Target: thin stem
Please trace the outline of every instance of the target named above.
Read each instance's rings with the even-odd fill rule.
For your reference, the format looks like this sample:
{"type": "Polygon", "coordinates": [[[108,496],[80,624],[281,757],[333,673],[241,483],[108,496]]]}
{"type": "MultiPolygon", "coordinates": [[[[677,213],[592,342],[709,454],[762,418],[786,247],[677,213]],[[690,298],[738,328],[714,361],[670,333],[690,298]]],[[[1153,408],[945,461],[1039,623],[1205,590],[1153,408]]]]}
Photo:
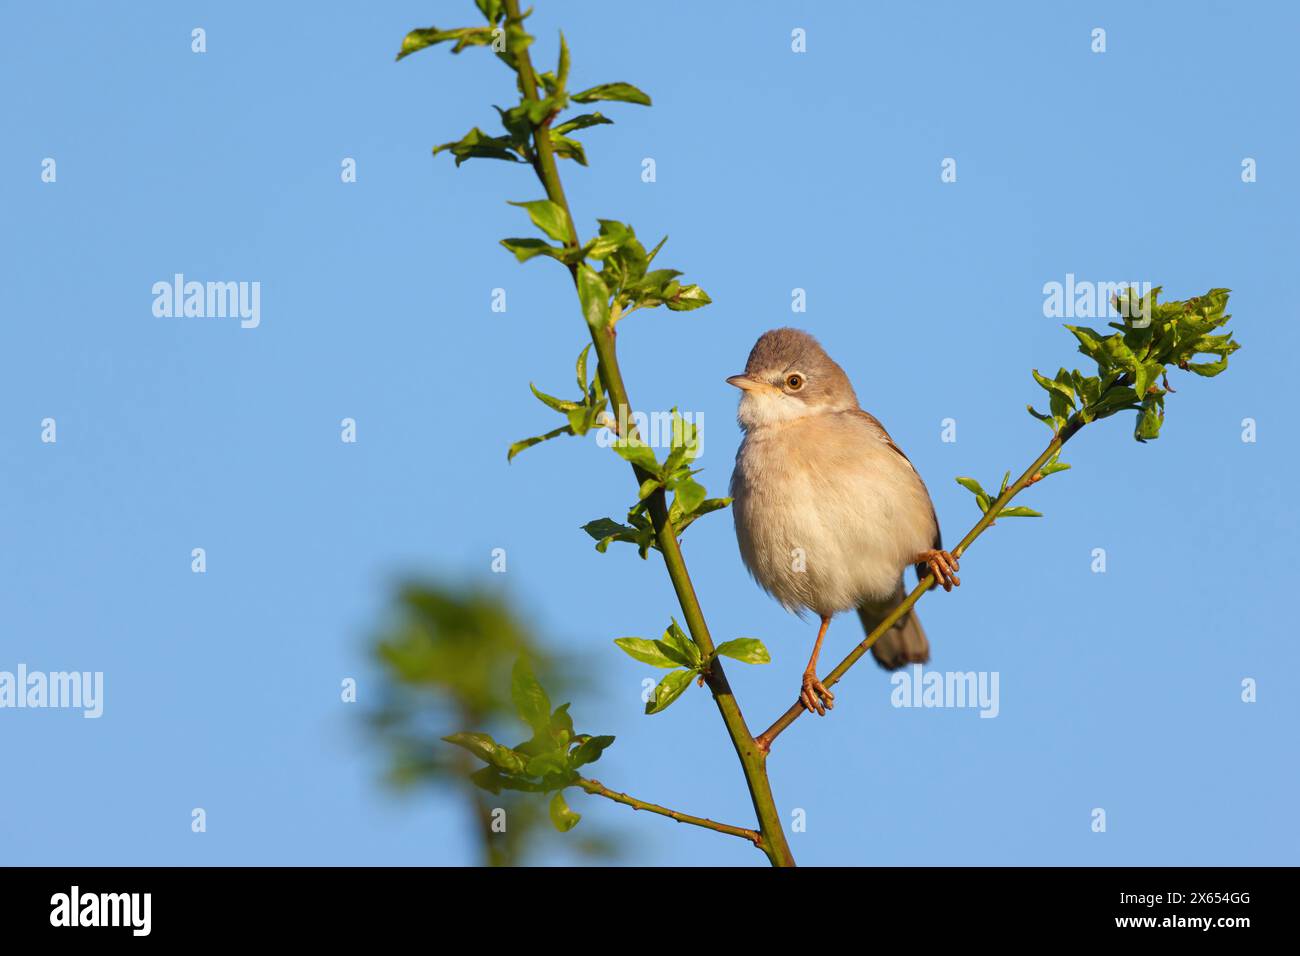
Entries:
{"type": "MultiPolygon", "coordinates": [[[[760,828],[761,840],[756,843],[774,866],[794,866],[794,860],[784,834],[766,770],[766,756],[754,740],[729,685],[720,662],[714,662],[706,678],[744,772],[760,828]]],[[[656,532],[656,539],[691,636],[706,659],[714,654],[714,645],[669,517],[665,491],[661,488],[649,496],[647,509],[656,532]]],[[[551,201],[564,208],[570,232],[566,248],[577,249],[581,244],[557,168],[547,123],[536,128],[533,135],[536,157],[534,168],[551,201]]],[[[616,334],[612,325],[602,329],[587,323],[598,360],[598,370],[612,406],[632,408],[621,374],[616,352],[616,334]]],[[[539,100],[536,76],[527,48],[516,53],[520,80],[526,99],[539,100]]],[[[521,22],[518,0],[504,0],[508,21],[521,22]]],[[[633,465],[638,484],[652,476],[633,465]]],[[[576,285],[578,261],[568,263],[576,285]]]]}
{"type": "MultiPolygon", "coordinates": [[[[1028,469],[997,498],[974,526],[952,551],[954,557],[960,557],[978,537],[994,523],[999,512],[1023,489],[1036,481],[1040,470],[1085,423],[1078,414],[1072,416],[1028,469]]],[[[889,615],[884,618],[822,682],[828,688],[838,682],[856,662],[863,657],[876,641],[902,619],[935,582],[934,574],[925,577],[889,615]]],[[[801,702],[796,702],[758,738],[757,743],[767,752],[776,737],[802,715],[804,708],[801,702]]]]}
{"type": "Polygon", "coordinates": [[[601,796],[637,810],[644,810],[670,818],[680,823],[686,823],[745,839],[762,848],[762,836],[758,831],[722,823],[676,811],[632,797],[627,794],[611,790],[596,780],[580,777],[576,784],[590,794],[601,796]]]}

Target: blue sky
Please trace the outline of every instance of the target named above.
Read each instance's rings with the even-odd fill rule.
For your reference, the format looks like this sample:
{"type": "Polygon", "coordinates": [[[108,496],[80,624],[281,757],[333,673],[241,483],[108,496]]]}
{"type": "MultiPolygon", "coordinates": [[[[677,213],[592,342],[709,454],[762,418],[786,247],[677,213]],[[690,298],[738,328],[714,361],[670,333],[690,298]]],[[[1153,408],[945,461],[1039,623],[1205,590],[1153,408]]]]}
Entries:
{"type": "MultiPolygon", "coordinates": [[[[401,801],[378,784],[384,762],[359,719],[376,677],[364,654],[399,576],[433,574],[501,590],[555,648],[589,655],[600,689],[573,702],[579,728],[619,737],[597,768],[606,784],[685,811],[748,825],[753,813],[714,705],[695,688],[662,716],[641,714],[642,668],[609,643],[620,635],[657,636],[676,609],[663,567],[622,547],[598,556],[579,524],[624,510],[635,492],[624,464],[591,441],[554,441],[505,464],[506,445],[554,425],[526,384],[566,392],[585,333],[566,273],[550,261],[517,265],[496,240],[529,232],[515,201],[542,196],[526,168],[429,156],[429,148],[494,119],[513,93],[509,73],[483,50],[392,58],[409,27],[474,23],[471,3],[290,4],[9,5],[0,37],[0,81],[8,92],[0,181],[5,322],[0,327],[0,669],[104,671],[104,715],[0,709],[0,863],[110,864],[470,863],[469,817],[434,795],[401,801]],[[261,323],[153,316],[152,283],[187,278],[261,282],[261,323]],[[339,703],[339,680],[358,677],[361,703],[339,703]],[[207,549],[207,574],[190,573],[191,548],[207,549]],[[208,833],[190,832],[191,808],[206,808],[208,833]],[[342,158],[356,158],[358,182],[340,183],[342,158]],[[489,572],[495,547],[507,548],[508,573],[489,572]],[[357,420],[358,443],[340,442],[342,418],[357,420]],[[207,30],[207,53],[191,53],[192,28],[207,30]],[[41,443],[44,418],[57,419],[57,444],[41,443]],[[490,311],[492,289],[507,290],[507,312],[490,311]],[[57,160],[57,182],[41,182],[43,158],[57,160]]],[[[1175,299],[1227,285],[1241,350],[1218,380],[1178,376],[1161,439],[1137,445],[1128,414],[1085,429],[1063,456],[1075,466],[1024,496],[1046,519],[999,523],[962,560],[962,588],[921,602],[937,670],[998,672],[1001,713],[892,708],[888,676],[866,662],[840,683],[833,715],[799,720],[776,745],[770,772],[784,818],[802,809],[807,829],[789,837],[801,864],[1294,864],[1298,652],[1291,599],[1296,430],[1289,385],[1298,339],[1292,286],[1297,253],[1296,11],[1283,4],[609,4],[542,1],[530,25],[540,62],[551,64],[561,26],[573,52],[573,88],[626,79],[654,96],[654,108],[609,104],[615,123],[584,135],[591,167],[561,169],[581,233],[599,217],[629,221],[715,299],[705,311],[640,313],[619,327],[623,371],[635,405],[704,415],[706,485],[724,491],[738,438],[732,375],[762,330],[795,323],[818,335],[926,478],[950,543],[979,516],[952,476],[1020,472],[1048,436],[1022,409],[1041,395],[1028,370],[1078,364],[1071,336],[1043,314],[1044,282],[1150,280],[1175,299]],[[807,313],[791,314],[791,289],[806,289],[807,313]],[[807,53],[790,52],[793,28],[807,30],[807,53]],[[1090,52],[1092,28],[1106,29],[1106,53],[1090,52]],[[957,159],[957,182],[939,182],[946,157],[957,159]],[[1257,680],[1258,702],[1241,702],[1244,678],[1257,680]],[[943,419],[957,420],[957,442],[940,441],[943,419]],[[1091,571],[1093,548],[1106,549],[1107,573],[1091,571]],[[1242,183],[1243,158],[1256,159],[1258,181],[1242,183]],[[1257,442],[1242,442],[1242,419],[1257,421],[1257,442]]],[[[791,702],[815,631],[757,590],[740,563],[727,512],[689,530],[684,550],[715,637],[761,636],[774,662],[729,670],[743,710],[757,731],[791,702]]],[[[570,803],[602,827],[630,834],[638,863],[763,864],[746,844],[575,794],[570,803]]],[[[860,636],[850,615],[831,626],[825,660],[837,661],[860,636]]]]}

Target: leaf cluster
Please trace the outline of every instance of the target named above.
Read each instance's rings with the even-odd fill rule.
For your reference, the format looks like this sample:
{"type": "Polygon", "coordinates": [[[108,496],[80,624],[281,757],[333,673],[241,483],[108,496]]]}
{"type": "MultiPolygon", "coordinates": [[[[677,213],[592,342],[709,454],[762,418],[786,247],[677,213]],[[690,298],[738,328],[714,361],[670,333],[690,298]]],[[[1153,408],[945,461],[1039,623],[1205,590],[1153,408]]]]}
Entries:
{"type": "Polygon", "coordinates": [[[488,24],[447,30],[431,27],[412,30],[405,36],[396,58],[400,60],[411,54],[441,43],[453,43],[452,52],[458,54],[470,46],[490,47],[498,58],[516,73],[520,102],[510,109],[496,107],[504,134],[493,136],[476,127],[460,139],[434,147],[434,152],[451,151],[458,165],[470,159],[486,158],[523,163],[536,163],[534,132],[539,130],[547,137],[556,156],[587,165],[584,146],[569,134],[580,130],[614,122],[597,112],[580,114],[555,126],[554,120],[573,103],[584,104],[602,101],[617,101],[649,106],[651,97],[627,82],[604,83],[570,94],[567,89],[571,57],[562,33],[557,68],[537,75],[538,99],[525,96],[526,82],[521,70],[519,54],[533,44],[534,37],[527,33],[522,22],[530,13],[526,11],[518,21],[508,18],[502,0],[475,0],[488,24]]]}
{"type": "Polygon", "coordinates": [[[514,665],[511,682],[511,696],[519,717],[533,731],[530,738],[512,747],[499,744],[488,733],[460,732],[442,738],[447,742],[462,747],[484,762],[485,766],[469,776],[474,784],[494,794],[507,790],[537,793],[553,793],[549,810],[552,823],[561,831],[571,830],[578,822],[581,816],[570,809],[563,797],[563,789],[577,784],[581,766],[597,761],[615,737],[575,733],[568,702],[552,710],[549,698],[525,659],[521,656],[514,665]]]}
{"type": "Polygon", "coordinates": [[[565,416],[567,423],[543,434],[523,439],[512,444],[508,450],[508,462],[524,450],[537,444],[562,435],[585,435],[597,424],[608,403],[599,375],[594,373],[589,382],[587,373],[590,343],[579,354],[575,368],[579,396],[578,400],[564,400],[540,391],[530,382],[530,387],[535,397],[549,408],[565,416]]]}
{"type": "Polygon", "coordinates": [[[681,283],[681,270],[649,268],[667,240],[666,235],[648,253],[631,225],[608,219],[598,219],[598,234],[581,247],[569,244],[573,234],[564,208],[551,200],[540,200],[510,203],[526,210],[533,224],[544,234],[560,244],[554,245],[540,238],[510,237],[500,241],[521,263],[542,255],[574,267],[584,317],[593,328],[606,329],[634,310],[664,306],[671,311],[691,311],[712,303],[711,299],[699,285],[681,283]]]}
{"type": "Polygon", "coordinates": [[[751,664],[770,663],[770,654],[761,641],[753,638],[737,638],[717,646],[713,654],[705,658],[700,649],[686,634],[674,619],[660,639],[655,640],[633,637],[617,638],[614,643],[633,659],[671,672],[659,682],[652,697],[646,704],[645,714],[655,714],[663,711],[680,697],[694,679],[702,683],[712,664],[720,655],[751,664]]]}
{"type": "Polygon", "coordinates": [[[731,498],[708,498],[706,488],[694,478],[701,469],[693,468],[692,463],[699,453],[700,444],[697,426],[683,419],[675,407],[671,412],[672,429],[669,454],[661,464],[653,450],[634,434],[617,435],[611,446],[619,456],[637,467],[643,479],[638,490],[638,500],[629,508],[626,524],[604,517],[584,524],[582,529],[597,541],[596,549],[603,554],[614,541],[636,544],[642,559],[646,558],[650,549],[658,547],[654,525],[647,511],[651,496],[660,490],[673,493],[667,516],[675,534],[680,534],[696,520],[704,515],[727,507],[731,498]]]}
{"type": "MultiPolygon", "coordinates": [[[[629,224],[599,219],[600,233],[580,248],[563,207],[549,199],[513,203],[526,209],[535,226],[558,246],[537,238],[508,238],[500,241],[521,262],[545,255],[587,274],[578,276],[585,314],[593,325],[604,327],[636,308],[664,306],[673,311],[691,311],[712,302],[700,286],[680,282],[680,270],[649,268],[667,237],[648,253],[629,224]],[[600,265],[598,270],[586,264],[589,260],[600,265]]],[[[570,94],[567,89],[571,57],[562,33],[556,69],[538,75],[538,98],[527,95],[523,74],[516,77],[520,101],[510,108],[495,107],[504,132],[494,135],[475,127],[459,139],[435,146],[433,152],[451,152],[457,165],[472,159],[495,159],[538,166],[537,138],[547,140],[554,155],[587,166],[585,145],[572,134],[614,122],[599,111],[579,113],[556,123],[569,105],[609,101],[651,106],[650,96],[627,82],[604,83],[570,94]]],[[[517,55],[534,41],[520,23],[509,19],[500,0],[483,0],[477,4],[488,23],[484,26],[441,30],[435,27],[412,30],[404,39],[396,59],[440,43],[452,43],[455,54],[470,46],[491,46],[501,60],[519,75],[521,66],[517,55]]]]}
{"type": "MultiPolygon", "coordinates": [[[[1160,286],[1143,296],[1130,287],[1111,301],[1123,322],[1108,323],[1113,332],[1107,334],[1088,327],[1066,325],[1079,342],[1079,351],[1094,361],[1098,374],[1088,375],[1062,367],[1052,379],[1032,369],[1034,379],[1048,395],[1048,412],[1027,405],[1029,413],[1046,424],[1056,435],[1128,409],[1138,411],[1133,437],[1142,442],[1157,438],[1165,417],[1165,396],[1173,392],[1167,380],[1170,366],[1209,378],[1227,369],[1228,357],[1240,347],[1230,332],[1213,334],[1232,318],[1225,312],[1230,290],[1217,288],[1189,300],[1159,303],[1160,286]],[[1216,357],[1211,361],[1195,361],[1204,354],[1216,357]]],[[[1006,490],[1011,472],[1006,472],[998,495],[990,495],[975,478],[957,477],[956,482],[970,491],[984,514],[1006,490]]],[[[1059,461],[1059,449],[1030,480],[1035,481],[1071,466],[1059,461]]],[[[1039,512],[1020,506],[1002,508],[995,517],[1042,517],[1039,512]]]]}
{"type": "Polygon", "coordinates": [[[1159,303],[1160,286],[1142,296],[1130,288],[1113,299],[1114,308],[1125,321],[1107,323],[1114,332],[1107,334],[1088,327],[1066,325],[1079,342],[1079,351],[1094,361],[1098,373],[1092,376],[1062,368],[1050,379],[1033,369],[1034,380],[1048,393],[1048,412],[1040,412],[1030,405],[1028,411],[1059,435],[1073,415],[1082,425],[1129,409],[1138,412],[1133,437],[1140,442],[1157,438],[1165,417],[1165,397],[1173,391],[1167,380],[1170,366],[1205,377],[1215,377],[1227,368],[1228,357],[1240,347],[1230,332],[1212,335],[1232,318],[1225,312],[1230,290],[1218,288],[1184,301],[1159,303]],[[1213,361],[1195,361],[1203,355],[1214,355],[1213,361]]]}
{"type": "MultiPolygon", "coordinates": [[[[969,477],[956,477],[956,482],[974,495],[981,513],[987,513],[995,502],[1006,492],[1010,478],[1010,470],[1004,474],[998,493],[994,495],[988,494],[977,479],[969,477]]],[[[1013,517],[1042,517],[1041,513],[1027,507],[1018,506],[1012,507],[1003,506],[996,514],[994,518],[1013,517]]],[[[1058,456],[1054,455],[1039,471],[1037,477],[1041,478],[1059,471],[1070,469],[1070,465],[1058,461],[1058,456]]]]}

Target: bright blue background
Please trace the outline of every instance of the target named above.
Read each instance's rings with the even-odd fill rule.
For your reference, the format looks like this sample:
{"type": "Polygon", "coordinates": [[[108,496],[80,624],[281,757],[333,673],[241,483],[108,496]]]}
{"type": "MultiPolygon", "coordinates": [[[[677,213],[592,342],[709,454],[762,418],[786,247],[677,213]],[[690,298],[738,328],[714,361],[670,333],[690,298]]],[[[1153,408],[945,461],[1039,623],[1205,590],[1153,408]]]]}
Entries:
{"type": "MultiPolygon", "coordinates": [[[[555,424],[526,383],[567,393],[584,332],[565,271],[548,261],[518,266],[495,242],[530,230],[506,201],[542,195],[526,168],[428,155],[512,99],[510,75],[482,49],[392,60],[407,28],[474,22],[470,2],[389,4],[7,5],[0,40],[6,147],[0,154],[4,320],[0,337],[0,668],[104,670],[107,712],[96,722],[67,711],[0,711],[0,861],[8,863],[462,863],[474,860],[469,818],[457,802],[397,801],[377,783],[384,761],[359,719],[376,688],[364,653],[402,573],[438,573],[503,589],[556,648],[589,651],[604,691],[573,703],[580,728],[619,736],[599,767],[601,780],[648,799],[741,824],[753,819],[741,776],[708,694],[694,690],[662,717],[641,715],[640,680],[655,674],[617,653],[612,637],[657,634],[676,610],[663,568],[621,546],[600,557],[578,525],[625,509],[635,489],[615,455],[573,438],[531,450],[507,468],[506,444],[555,424]],[[152,317],[150,286],[177,271],[195,279],[262,281],[262,324],[152,317]],[[339,681],[359,676],[361,704],[340,704],[339,681]],[[508,549],[508,574],[489,573],[492,548],[508,549]],[[43,417],[58,419],[58,445],[39,442],[43,417]],[[359,421],[358,444],[338,440],[343,416],[359,421]],[[192,27],[207,28],[208,53],[190,53],[192,27]],[[194,546],[207,548],[208,574],[189,572],[194,546]],[[208,833],[190,833],[193,806],[207,808],[208,833]],[[346,156],[358,160],[359,183],[339,183],[346,156]],[[58,183],[39,181],[45,156],[58,159],[58,183]],[[508,312],[489,310],[494,287],[507,289],[508,312]]],[[[1296,352],[1296,12],[1282,4],[627,4],[550,1],[530,20],[538,61],[550,66],[560,25],[574,53],[572,87],[627,79],[653,94],[654,109],[610,103],[617,124],[583,133],[593,167],[561,170],[583,235],[599,216],[629,220],[649,242],[672,232],[661,261],[702,282],[716,303],[699,313],[641,313],[619,328],[624,374],[637,407],[704,413],[706,484],[722,493],[738,438],[731,375],[761,331],[793,322],[818,334],[927,479],[950,543],[978,516],[954,474],[994,481],[1040,451],[1047,433],[1022,410],[1042,396],[1028,370],[1078,362],[1071,336],[1042,314],[1042,284],[1065,277],[1156,281],[1173,299],[1228,285],[1242,350],[1219,380],[1178,376],[1160,441],[1136,445],[1128,415],[1085,430],[1064,456],[1076,466],[1024,496],[1047,519],[1002,523],[969,552],[960,591],[923,600],[936,669],[1000,671],[1002,715],[892,709],[886,675],[865,663],[841,683],[833,716],[799,721],[776,746],[771,776],[784,816],[805,809],[808,831],[789,837],[801,864],[1296,863],[1297,653],[1293,620],[1295,422],[1287,398],[1296,352]],[[958,159],[958,183],[939,182],[942,158],[958,159]],[[1259,681],[1259,703],[1239,701],[1244,677],[1259,681]],[[1108,30],[1108,52],[1090,53],[1092,27],[1108,30]],[[807,314],[790,314],[792,288],[807,289],[807,314]],[[1108,833],[1090,832],[1091,808],[1107,809],[1108,833]],[[793,27],[808,30],[808,53],[790,52],[793,27]],[[1258,443],[1241,442],[1242,418],[1258,420],[1258,443]],[[1094,547],[1107,549],[1108,573],[1089,571],[1094,547]],[[1258,183],[1240,182],[1245,156],[1258,160],[1258,183]],[[958,420],[958,442],[940,443],[945,417],[958,420]],[[658,182],[640,181],[645,156],[657,160],[658,182]]],[[[684,549],[716,638],[760,635],[775,653],[771,666],[729,668],[742,707],[757,731],[790,703],[814,633],[760,592],[741,567],[727,513],[691,528],[684,549]]],[[[636,838],[634,861],[762,864],[752,847],[578,795],[578,810],[636,838]]],[[[826,660],[837,661],[858,637],[851,616],[831,627],[826,660]]]]}

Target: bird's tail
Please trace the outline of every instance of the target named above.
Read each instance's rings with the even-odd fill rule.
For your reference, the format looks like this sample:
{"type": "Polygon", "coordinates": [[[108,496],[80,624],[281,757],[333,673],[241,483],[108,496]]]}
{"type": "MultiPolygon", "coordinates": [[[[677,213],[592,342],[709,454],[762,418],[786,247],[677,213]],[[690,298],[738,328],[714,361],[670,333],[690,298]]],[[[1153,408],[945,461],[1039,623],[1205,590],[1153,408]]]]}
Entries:
{"type": "MultiPolygon", "coordinates": [[[[872,645],[871,651],[878,664],[888,670],[894,670],[913,663],[927,663],[930,657],[930,645],[914,608],[872,645]]],[[[869,635],[903,599],[905,594],[901,586],[895,598],[887,602],[863,605],[857,609],[865,631],[869,635]]]]}

